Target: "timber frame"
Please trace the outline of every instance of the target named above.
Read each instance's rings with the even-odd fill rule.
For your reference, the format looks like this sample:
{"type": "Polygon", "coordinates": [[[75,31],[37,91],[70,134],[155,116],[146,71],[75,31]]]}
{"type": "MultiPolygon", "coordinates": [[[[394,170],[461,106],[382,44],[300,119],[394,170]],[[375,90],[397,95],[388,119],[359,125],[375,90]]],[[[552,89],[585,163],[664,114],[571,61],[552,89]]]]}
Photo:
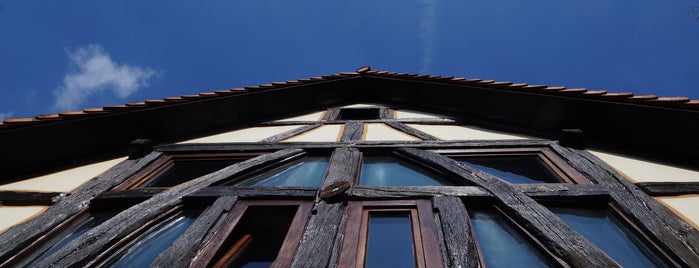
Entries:
{"type": "Polygon", "coordinates": [[[191,226],[152,263],[156,267],[181,267],[190,265],[199,254],[217,254],[213,240],[217,229],[234,228],[239,209],[253,203],[301,204],[292,231],[300,242],[284,251],[282,259],[292,267],[345,267],[357,259],[343,255],[345,245],[352,244],[347,236],[362,232],[351,221],[359,204],[412,204],[431,221],[419,224],[435,235],[424,258],[438,256],[442,261],[424,262],[424,266],[477,267],[484,265],[468,216],[468,209],[479,206],[495,209],[561,267],[618,267],[612,259],[541,204],[561,202],[604,207],[614,213],[670,266],[699,267],[699,231],[651,197],[699,193],[699,183],[633,183],[584,149],[588,147],[698,170],[699,103],[621,94],[471,79],[394,74],[362,68],[356,72],[310,79],[220,91],[58,115],[47,115],[25,120],[6,120],[0,124],[0,171],[2,184],[129,152],[129,158],[70,193],[0,192],[0,205],[51,205],[45,212],[0,234],[0,268],[20,263],[23,256],[91,213],[113,211],[115,215],[45,258],[38,267],[99,266],[131,239],[183,210],[200,212],[191,226]],[[452,158],[462,154],[493,154],[536,154],[562,178],[561,183],[511,184],[452,158]],[[396,156],[454,181],[457,186],[358,186],[364,155],[396,156]],[[329,166],[319,188],[234,186],[238,182],[303,156],[329,156],[329,166]],[[219,170],[171,187],[142,187],[177,160],[235,159],[239,161],[219,170]],[[516,140],[468,141],[443,141],[408,124],[439,125],[471,125],[543,138],[516,140]],[[276,126],[302,125],[295,129],[266,138],[259,143],[173,144],[184,139],[253,126],[276,126]],[[416,138],[408,142],[362,141],[366,123],[380,123],[416,138]],[[282,142],[290,137],[330,124],[343,126],[336,142],[282,142]],[[401,108],[442,115],[446,118],[396,119],[392,110],[401,108]],[[267,121],[318,110],[327,109],[319,121],[267,121]],[[357,103],[376,103],[390,107],[347,109],[339,106],[357,103]],[[28,141],[41,150],[26,150],[28,141]],[[260,109],[260,103],[272,103],[260,109]]]}
{"type": "Polygon", "coordinates": [[[465,201],[495,206],[543,245],[562,266],[616,266],[615,262],[551,213],[538,201],[563,200],[581,202],[605,200],[627,220],[628,224],[647,237],[647,242],[660,251],[668,263],[677,266],[695,266],[699,264],[699,232],[595,157],[585,151],[563,147],[552,141],[541,140],[489,141],[458,142],[426,141],[418,143],[390,142],[286,143],[246,144],[185,144],[161,146],[142,158],[128,160],[80,188],[84,191],[91,188],[97,197],[74,195],[64,197],[42,215],[1,235],[0,256],[5,260],[74,215],[81,213],[80,204],[91,203],[96,207],[108,207],[129,198],[138,200],[116,216],[70,243],[42,262],[40,266],[96,265],[101,259],[99,253],[138,229],[157,220],[161,214],[181,206],[207,207],[185,234],[156,260],[155,267],[186,266],[210,238],[213,232],[239,200],[306,200],[314,202],[299,245],[292,260],[292,266],[337,266],[345,235],[347,203],[383,200],[423,200],[432,206],[437,229],[440,252],[446,266],[473,267],[481,262],[467,217],[465,201]],[[568,166],[589,180],[589,184],[558,183],[513,185],[438,153],[450,150],[493,150],[516,151],[544,148],[557,155],[568,166]],[[116,186],[170,155],[227,154],[245,152],[269,152],[169,189],[139,189],[109,192],[116,186]],[[459,177],[474,186],[374,187],[356,185],[363,152],[382,152],[410,158],[437,171],[459,177]],[[215,186],[217,182],[288,159],[320,152],[332,152],[328,170],[321,188],[215,186]],[[351,185],[344,193],[327,199],[318,198],[319,191],[339,181],[351,185]],[[45,224],[48,218],[54,223],[45,224]]]}

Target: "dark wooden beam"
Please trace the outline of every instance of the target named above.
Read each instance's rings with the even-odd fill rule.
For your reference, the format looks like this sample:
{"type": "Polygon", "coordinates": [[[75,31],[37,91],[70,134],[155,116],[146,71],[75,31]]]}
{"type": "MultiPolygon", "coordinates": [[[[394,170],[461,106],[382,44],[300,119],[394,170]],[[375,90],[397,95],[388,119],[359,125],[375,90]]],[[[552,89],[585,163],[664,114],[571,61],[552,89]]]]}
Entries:
{"type": "MultiPolygon", "coordinates": [[[[336,267],[339,250],[342,247],[344,224],[343,218],[347,204],[347,194],[342,194],[330,200],[326,201],[318,198],[314,206],[312,214],[295,255],[292,263],[292,267],[336,267]]],[[[358,150],[351,148],[337,148],[331,156],[328,171],[323,182],[321,189],[325,188],[337,182],[346,182],[353,184],[356,177],[359,171],[359,163],[361,155],[358,150]]]]}
{"type": "Polygon", "coordinates": [[[245,171],[274,163],[286,158],[298,156],[304,153],[302,149],[287,149],[259,156],[246,161],[237,163],[215,172],[200,177],[191,181],[158,194],[122,212],[69,243],[41,262],[38,266],[55,266],[60,267],[94,265],[104,261],[96,257],[110,245],[166,212],[181,204],[181,198],[202,188],[236,175],[245,171]]]}
{"type": "Polygon", "coordinates": [[[350,121],[346,123],[345,122],[343,132],[341,138],[341,142],[355,142],[360,141],[362,140],[363,130],[363,123],[360,121],[350,121]]]}
{"type": "Polygon", "coordinates": [[[430,197],[442,195],[446,196],[469,197],[492,197],[492,195],[481,187],[473,186],[370,186],[356,186],[351,189],[351,199],[409,199],[430,197]]]}
{"type": "Polygon", "coordinates": [[[652,196],[672,196],[694,194],[699,194],[699,182],[641,182],[635,184],[647,193],[652,196]]]}
{"type": "Polygon", "coordinates": [[[17,206],[32,205],[44,205],[46,206],[51,205],[55,202],[65,194],[57,192],[34,192],[12,191],[0,191],[0,205],[13,205],[17,206]]]}
{"type": "Polygon", "coordinates": [[[490,192],[496,199],[496,205],[502,206],[505,211],[514,218],[543,244],[568,264],[575,267],[614,267],[619,266],[597,247],[571,228],[546,208],[508,183],[501,180],[487,173],[436,153],[412,148],[396,149],[397,153],[410,157],[433,166],[440,166],[454,174],[462,177],[490,192]]]}
{"type": "Polygon", "coordinates": [[[313,199],[316,195],[318,189],[312,188],[288,187],[245,187],[223,186],[208,186],[200,189],[184,198],[215,198],[221,196],[235,196],[243,198],[268,199],[313,199]]]}
{"type": "Polygon", "coordinates": [[[152,153],[142,158],[123,161],[104,173],[80,186],[71,194],[61,198],[53,205],[43,213],[36,217],[22,224],[9,229],[0,235],[0,259],[6,259],[10,255],[32,242],[40,236],[77,213],[87,209],[87,205],[94,196],[98,195],[119,184],[134,174],[160,157],[161,153],[152,153]]]}
{"type": "Polygon", "coordinates": [[[302,126],[298,128],[288,131],[263,139],[262,142],[278,142],[283,140],[300,134],[311,130],[319,127],[322,125],[321,124],[316,124],[318,123],[310,125],[302,126]]]}
{"type": "Polygon", "coordinates": [[[439,217],[443,234],[443,239],[445,244],[448,267],[480,267],[481,263],[473,234],[472,228],[467,219],[467,212],[462,201],[458,197],[446,196],[437,196],[433,198],[433,205],[439,217]]]}
{"type": "Polygon", "coordinates": [[[431,135],[414,128],[408,126],[402,123],[398,122],[387,122],[386,124],[391,127],[395,129],[409,134],[419,138],[422,140],[433,141],[435,141],[440,140],[439,139],[431,135]]]}
{"type": "Polygon", "coordinates": [[[174,241],[172,245],[158,256],[151,265],[151,267],[187,267],[194,258],[201,247],[213,234],[213,230],[217,229],[217,227],[226,216],[236,202],[238,197],[232,196],[225,196],[218,199],[208,208],[197,219],[178,239],[174,241]]]}
{"type": "Polygon", "coordinates": [[[578,150],[556,146],[551,146],[555,151],[566,158],[573,167],[595,183],[606,186],[608,188],[613,201],[635,225],[650,236],[656,244],[660,246],[668,254],[674,255],[684,266],[699,267],[699,231],[678,217],[674,213],[627,180],[604,162],[585,150],[578,150]]]}

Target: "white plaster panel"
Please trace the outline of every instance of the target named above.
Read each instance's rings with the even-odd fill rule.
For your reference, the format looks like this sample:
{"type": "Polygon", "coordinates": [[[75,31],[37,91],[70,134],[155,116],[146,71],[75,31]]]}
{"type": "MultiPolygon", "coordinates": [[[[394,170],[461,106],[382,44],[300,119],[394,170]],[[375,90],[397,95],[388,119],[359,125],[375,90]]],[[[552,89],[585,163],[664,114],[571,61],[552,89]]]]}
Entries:
{"type": "Polygon", "coordinates": [[[599,151],[587,150],[591,153],[627,177],[631,182],[699,182],[699,172],[651,162],[618,155],[600,152],[599,151]]]}
{"type": "Polygon", "coordinates": [[[352,104],[354,105],[349,105],[341,107],[342,108],[363,108],[378,107],[377,105],[371,104],[352,104]]]}
{"type": "Polygon", "coordinates": [[[282,119],[277,121],[281,122],[296,121],[319,121],[322,117],[324,113],[325,112],[315,112],[313,113],[307,114],[299,116],[282,119]]]}
{"type": "Polygon", "coordinates": [[[441,117],[435,115],[417,112],[411,111],[400,110],[396,110],[396,118],[399,119],[418,119],[422,118],[429,119],[440,119],[441,117]]]}
{"type": "Polygon", "coordinates": [[[473,127],[458,126],[452,125],[434,125],[412,124],[407,124],[409,126],[429,134],[442,140],[507,140],[528,139],[525,136],[515,135],[473,127]]]}
{"type": "Polygon", "coordinates": [[[385,124],[381,123],[369,123],[364,125],[364,129],[363,140],[370,141],[419,141],[420,139],[408,134],[390,127],[385,124]]]}
{"type": "Polygon", "coordinates": [[[280,126],[258,127],[247,128],[223,133],[199,138],[180,142],[178,144],[199,143],[215,143],[238,142],[258,142],[266,138],[292,130],[302,126],[300,125],[290,125],[286,126],[280,126]]]}
{"type": "Polygon", "coordinates": [[[696,228],[699,229],[699,195],[687,195],[683,196],[669,197],[655,198],[667,207],[671,209],[681,217],[686,220],[696,228]]]}
{"type": "Polygon", "coordinates": [[[13,226],[24,222],[39,215],[49,207],[46,206],[0,206],[0,233],[4,232],[8,229],[13,226]]]}
{"type": "Polygon", "coordinates": [[[292,137],[286,139],[281,142],[332,142],[339,141],[341,134],[344,125],[340,124],[331,124],[329,125],[324,125],[320,127],[304,132],[292,137]]]}
{"type": "Polygon", "coordinates": [[[7,184],[0,185],[0,191],[21,191],[44,192],[62,192],[67,193],[72,191],[81,185],[111,168],[120,162],[127,159],[125,157],[115,159],[87,165],[58,172],[7,184]]]}

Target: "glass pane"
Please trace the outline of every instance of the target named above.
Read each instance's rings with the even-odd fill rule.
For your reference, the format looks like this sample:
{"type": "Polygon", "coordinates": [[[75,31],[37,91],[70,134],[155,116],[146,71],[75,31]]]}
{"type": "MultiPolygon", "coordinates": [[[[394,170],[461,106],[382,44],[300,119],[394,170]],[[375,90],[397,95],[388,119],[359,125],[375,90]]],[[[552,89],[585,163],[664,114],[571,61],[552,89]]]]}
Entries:
{"type": "Polygon", "coordinates": [[[469,157],[459,158],[463,163],[481,170],[511,183],[540,183],[545,182],[550,183],[561,182],[553,171],[535,155],[524,155],[522,156],[503,156],[469,157]]]}
{"type": "Polygon", "coordinates": [[[147,267],[154,261],[156,257],[171,245],[179,236],[183,234],[188,227],[193,223],[194,219],[191,217],[181,216],[167,223],[166,225],[159,228],[142,239],[128,250],[112,267],[147,267]]]}
{"type": "Polygon", "coordinates": [[[421,168],[416,167],[405,162],[392,157],[365,157],[360,178],[360,184],[368,186],[450,186],[454,184],[435,176],[428,171],[421,168]]]}
{"type": "Polygon", "coordinates": [[[494,210],[477,210],[470,211],[469,215],[479,246],[484,258],[485,263],[487,267],[548,267],[552,265],[547,258],[543,255],[501,217],[494,210]]]}
{"type": "Polygon", "coordinates": [[[210,173],[217,171],[235,163],[239,160],[208,160],[206,161],[175,161],[172,167],[169,168],[145,184],[144,187],[171,187],[210,173]]]}
{"type": "Polygon", "coordinates": [[[44,246],[34,252],[22,262],[21,262],[16,266],[31,266],[41,261],[55,252],[62,247],[70,242],[113,216],[110,212],[106,214],[99,214],[88,218],[65,231],[55,239],[47,242],[44,246]]]}
{"type": "Polygon", "coordinates": [[[548,207],[552,212],[602,250],[609,256],[624,267],[667,267],[649,248],[620,221],[605,209],[574,208],[560,207],[548,207]]]}
{"type": "Polygon", "coordinates": [[[238,224],[221,247],[214,258],[214,263],[227,267],[270,267],[277,257],[285,241],[286,236],[290,228],[299,206],[285,206],[250,206],[245,212],[238,224]],[[251,236],[251,241],[249,245],[237,251],[231,252],[237,242],[246,235],[251,236]],[[235,253],[230,255],[227,253],[235,253]]]}
{"type": "Polygon", "coordinates": [[[242,186],[287,186],[308,187],[319,188],[328,166],[328,157],[307,157],[303,159],[274,169],[264,173],[254,178],[245,181],[240,184],[242,186]]]}
{"type": "Polygon", "coordinates": [[[369,219],[365,267],[415,267],[415,261],[412,225],[409,211],[402,213],[371,213],[369,219]]]}

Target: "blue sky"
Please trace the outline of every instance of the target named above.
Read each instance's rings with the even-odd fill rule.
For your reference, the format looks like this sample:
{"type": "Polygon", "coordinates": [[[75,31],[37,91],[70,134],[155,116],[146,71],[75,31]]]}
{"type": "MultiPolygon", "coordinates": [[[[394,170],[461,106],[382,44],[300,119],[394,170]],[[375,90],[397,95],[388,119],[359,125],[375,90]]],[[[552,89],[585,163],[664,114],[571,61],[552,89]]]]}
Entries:
{"type": "Polygon", "coordinates": [[[179,1],[175,0],[109,1],[66,0],[62,1],[0,0],[0,118],[20,117],[180,95],[350,71],[364,65],[377,69],[399,72],[475,77],[507,81],[632,92],[636,94],[652,93],[663,96],[685,96],[699,100],[699,0],[663,1],[659,0],[521,1],[510,0],[496,1],[485,0],[449,1],[417,0],[389,1],[294,1],[282,0],[232,1],[179,1]]]}

